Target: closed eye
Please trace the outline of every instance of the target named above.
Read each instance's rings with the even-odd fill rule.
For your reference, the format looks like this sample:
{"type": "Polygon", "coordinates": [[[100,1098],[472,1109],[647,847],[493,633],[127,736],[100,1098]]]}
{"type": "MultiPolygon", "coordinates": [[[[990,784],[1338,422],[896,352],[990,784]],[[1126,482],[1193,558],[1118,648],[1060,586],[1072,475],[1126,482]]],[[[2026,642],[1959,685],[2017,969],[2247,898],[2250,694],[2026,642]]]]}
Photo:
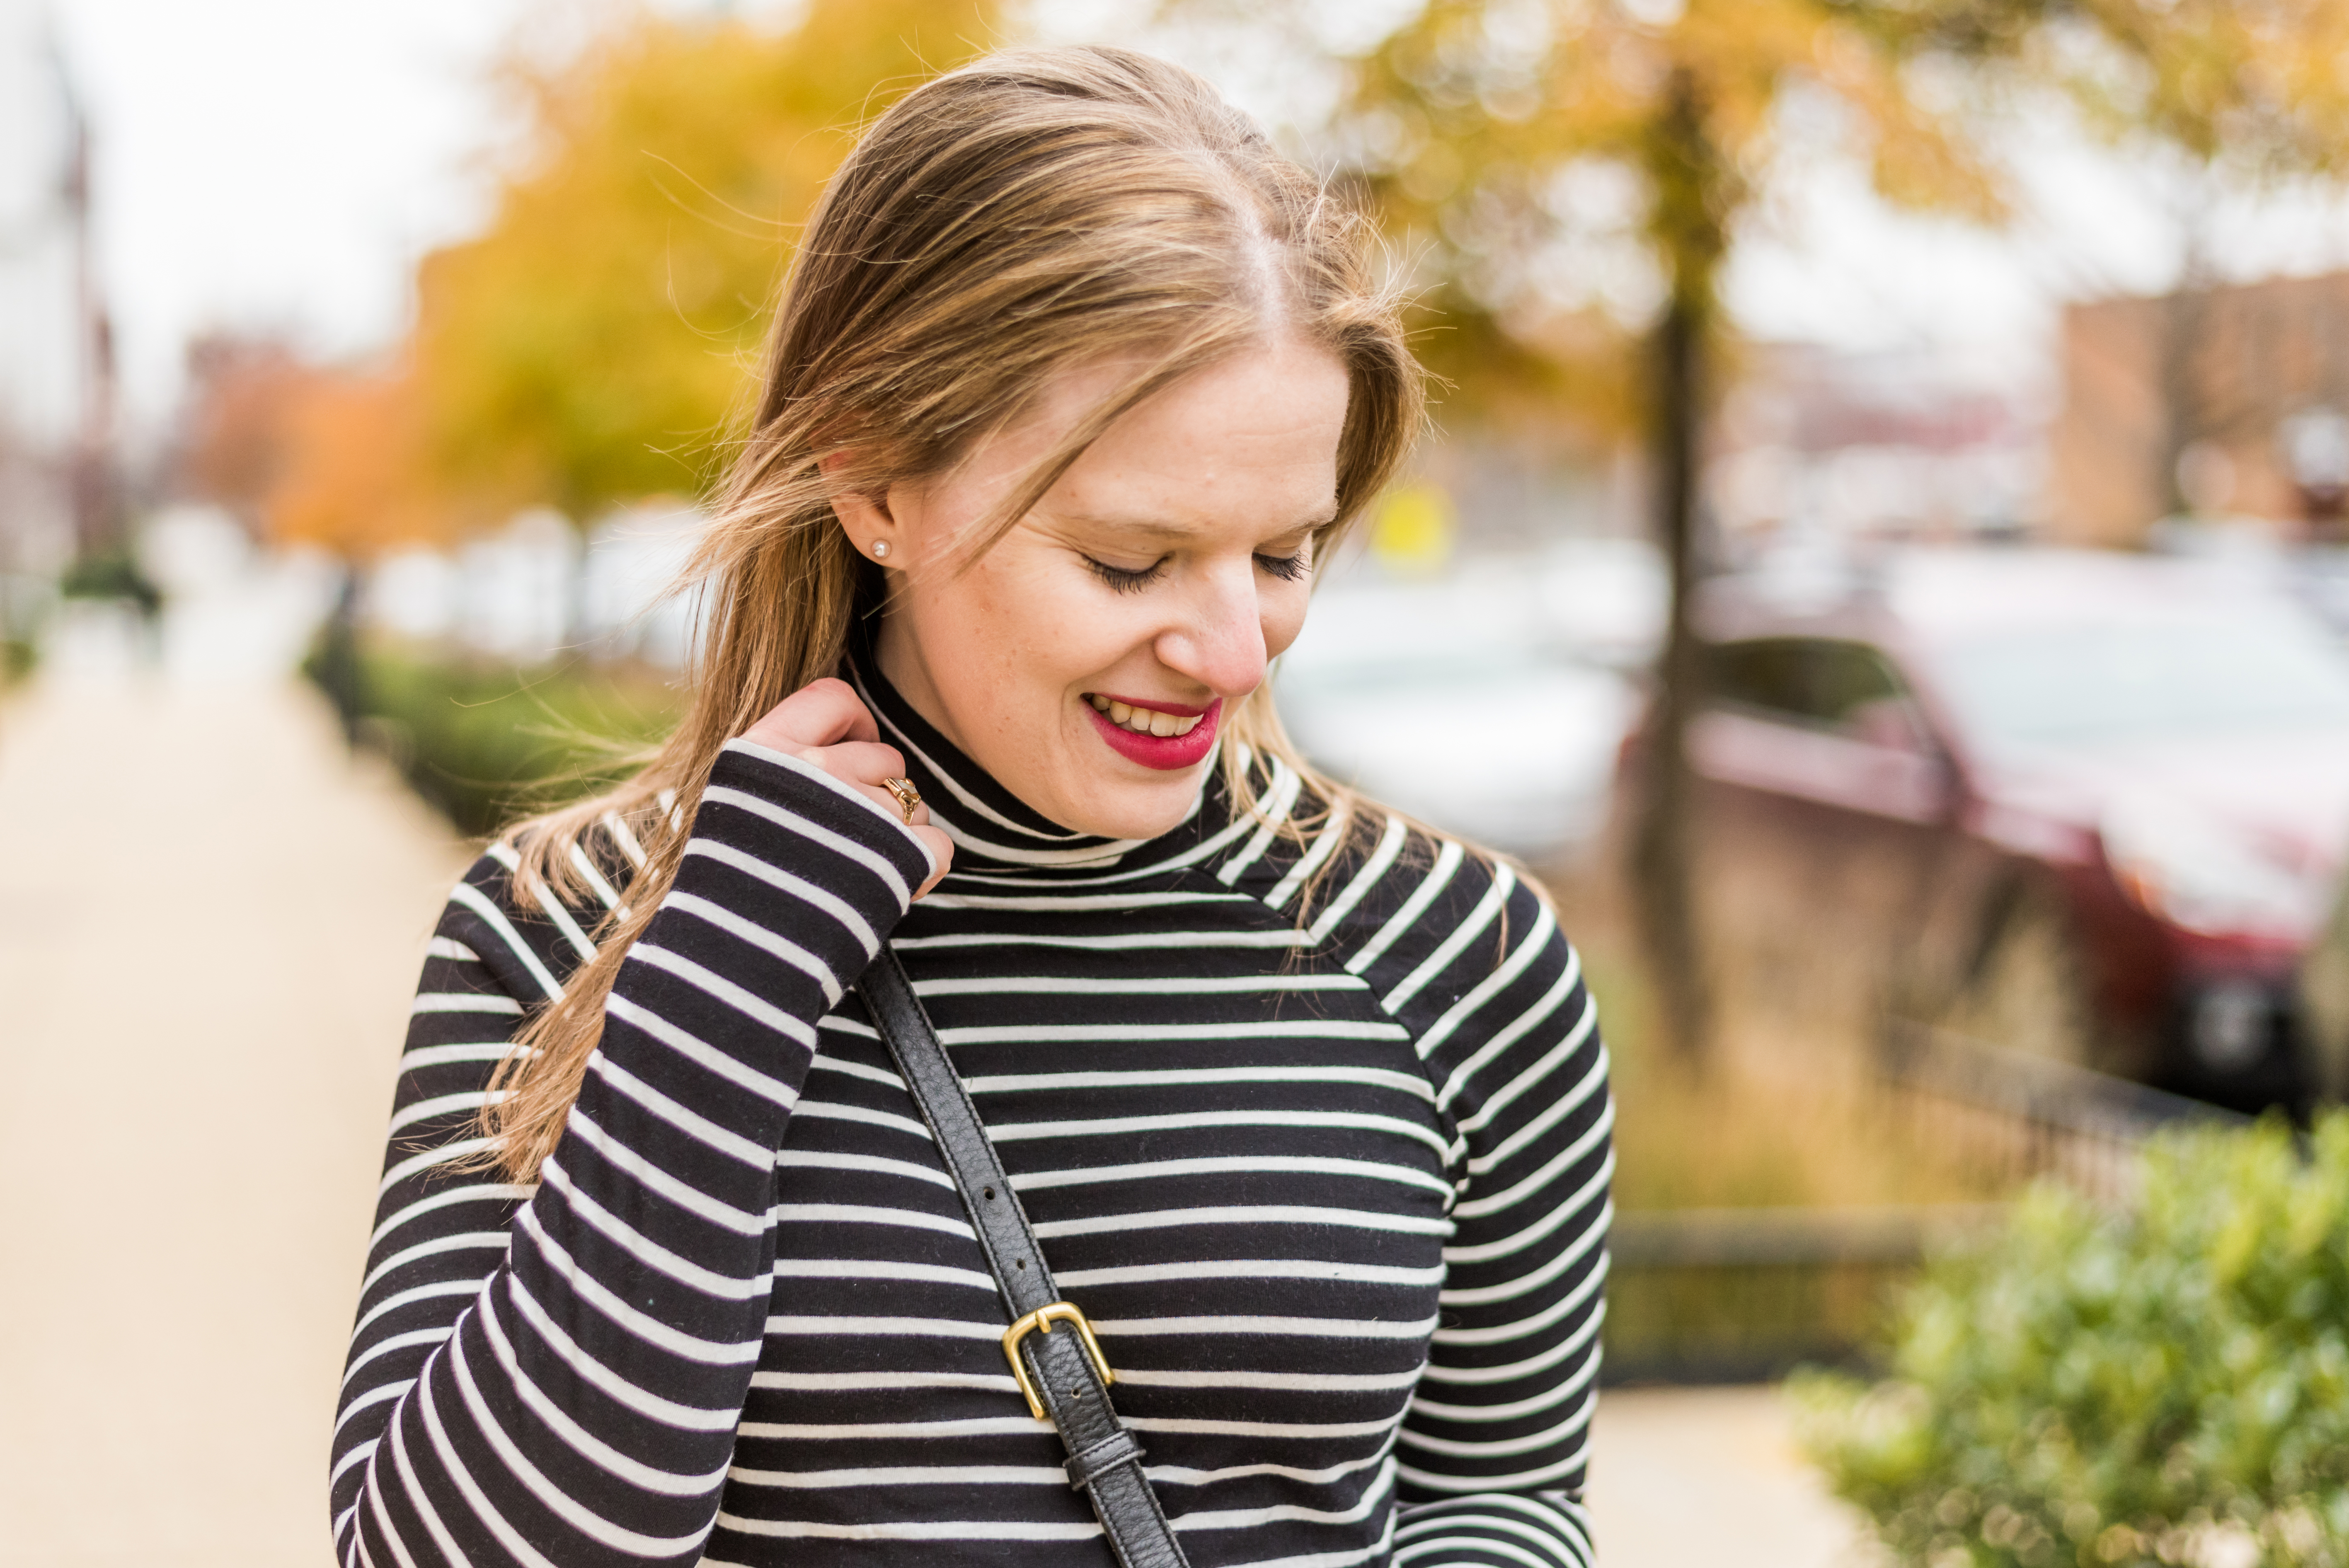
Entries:
{"type": "Polygon", "coordinates": [[[1167,558],[1162,557],[1147,567],[1140,569],[1121,568],[1085,555],[1084,560],[1089,570],[1112,591],[1123,593],[1138,593],[1160,577],[1164,570],[1167,558]]]}
{"type": "MultiPolygon", "coordinates": [[[[1138,569],[1121,567],[1084,555],[1085,565],[1102,583],[1115,592],[1123,593],[1139,593],[1164,575],[1169,557],[1162,557],[1146,567],[1138,569]]],[[[1258,568],[1281,581],[1295,582],[1304,577],[1310,569],[1307,552],[1302,549],[1285,556],[1258,553],[1253,557],[1258,568]]]]}

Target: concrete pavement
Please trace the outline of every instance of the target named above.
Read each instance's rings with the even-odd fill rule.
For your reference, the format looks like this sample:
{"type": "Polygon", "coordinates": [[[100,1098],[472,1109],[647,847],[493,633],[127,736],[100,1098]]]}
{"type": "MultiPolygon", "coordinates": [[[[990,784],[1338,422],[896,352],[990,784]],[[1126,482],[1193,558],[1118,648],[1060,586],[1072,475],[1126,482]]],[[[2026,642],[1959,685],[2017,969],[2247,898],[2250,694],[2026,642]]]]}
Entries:
{"type": "Polygon", "coordinates": [[[320,1568],[330,1561],[324,1498],[326,1441],[364,1249],[405,1006],[430,926],[464,857],[444,829],[381,771],[348,761],[324,707],[291,686],[179,686],[121,671],[47,682],[0,705],[0,1563],[19,1568],[320,1568]]]}
{"type": "Polygon", "coordinates": [[[1596,1423],[1589,1493],[1601,1563],[1609,1568],[1878,1568],[1888,1561],[1867,1537],[1857,1512],[1832,1496],[1795,1448],[1788,1409],[1776,1388],[1758,1387],[1626,1389],[1602,1394],[1596,1423]]]}

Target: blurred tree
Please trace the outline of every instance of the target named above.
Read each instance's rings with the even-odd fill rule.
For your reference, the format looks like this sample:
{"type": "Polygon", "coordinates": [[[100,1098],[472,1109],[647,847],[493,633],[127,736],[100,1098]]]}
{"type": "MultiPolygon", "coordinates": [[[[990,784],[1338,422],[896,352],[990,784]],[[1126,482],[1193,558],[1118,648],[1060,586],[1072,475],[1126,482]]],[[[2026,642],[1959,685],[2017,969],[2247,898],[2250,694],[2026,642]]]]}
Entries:
{"type": "Polygon", "coordinates": [[[1826,0],[1433,0],[1353,63],[1333,131],[1341,160],[1361,181],[1420,272],[1427,358],[1457,387],[1453,407],[1475,419],[1576,418],[1640,438],[1650,451],[1654,532],[1671,565],[1671,605],[1647,737],[1632,855],[1641,922],[1668,1037],[1691,1064],[1702,1059],[1712,1009],[1692,895],[1685,731],[1698,681],[1689,610],[1702,556],[1697,532],[1703,419],[1719,328],[1715,285],[1739,214],[1764,180],[1783,139],[1782,108],[1795,93],[1834,105],[1888,199],[1992,219],[2002,211],[1998,183],[1955,115],[1913,68],[1940,41],[1930,4],[1873,6],[1826,0]]]}
{"type": "Polygon", "coordinates": [[[365,558],[396,543],[446,536],[451,500],[435,486],[422,450],[416,384],[401,366],[372,371],[314,364],[280,339],[214,335],[198,340],[189,350],[189,381],[176,459],[176,483],[186,494],[221,505],[259,537],[321,546],[348,561],[365,558]]]}
{"type": "Polygon", "coordinates": [[[864,122],[916,83],[989,46],[995,27],[995,0],[814,0],[783,30],[717,11],[683,16],[645,11],[554,69],[514,68],[532,127],[522,155],[502,183],[494,219],[481,238],[431,254],[420,269],[415,350],[427,447],[445,480],[491,511],[545,501],[581,520],[619,500],[698,489],[711,464],[730,411],[738,402],[798,224],[864,122]]]}
{"type": "Polygon", "coordinates": [[[314,383],[319,372],[301,359],[290,345],[273,338],[214,333],[192,341],[186,355],[187,379],[174,459],[174,485],[194,498],[217,504],[258,533],[265,500],[287,461],[291,409],[314,383]]]}
{"type": "Polygon", "coordinates": [[[316,544],[348,561],[364,560],[398,543],[445,540],[455,511],[450,495],[435,484],[423,450],[421,413],[414,377],[397,368],[380,373],[312,369],[283,411],[282,457],[260,501],[260,518],[269,537],[282,542],[316,544]]]}
{"type": "MultiPolygon", "coordinates": [[[[1631,869],[1666,1033],[1692,1064],[1703,1057],[1712,1010],[1692,893],[1686,732],[1699,681],[1690,606],[1703,555],[1697,531],[1703,427],[1723,342],[1716,282],[1741,222],[1793,146],[1827,135],[1865,163],[1878,194],[1895,205],[1999,222],[2009,212],[2008,181],[1985,133],[2033,89],[2057,88],[2126,127],[2224,150],[2337,148],[2343,125],[2342,34],[2349,14],[2336,0],[1426,0],[1377,42],[1340,60],[1345,81],[1329,132],[1339,169],[1361,182],[1417,272],[1425,356],[1456,388],[1451,407],[1471,419],[1577,418],[1633,432],[1649,449],[1653,531],[1671,565],[1671,603],[1645,748],[1631,869]]],[[[1280,30],[1290,47],[1310,46],[1323,20],[1309,0],[1162,0],[1166,13],[1280,30]]]]}

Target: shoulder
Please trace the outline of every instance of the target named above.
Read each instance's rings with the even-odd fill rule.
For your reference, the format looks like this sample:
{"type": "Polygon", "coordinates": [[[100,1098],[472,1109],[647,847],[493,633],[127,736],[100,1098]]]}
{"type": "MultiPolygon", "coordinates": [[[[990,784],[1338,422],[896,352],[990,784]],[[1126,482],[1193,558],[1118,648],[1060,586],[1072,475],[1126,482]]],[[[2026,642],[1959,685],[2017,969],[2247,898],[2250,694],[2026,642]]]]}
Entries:
{"type": "Polygon", "coordinates": [[[1362,977],[1383,1008],[1422,1038],[1464,1004],[1493,1001],[1506,1006],[1531,985],[1537,996],[1579,981],[1579,966],[1542,891],[1516,862],[1473,845],[1433,833],[1373,801],[1356,798],[1299,819],[1299,831],[1268,851],[1242,884],[1306,931],[1315,960],[1362,977]]]}
{"type": "Polygon", "coordinates": [[[453,888],[436,933],[435,951],[472,960],[496,986],[529,1010],[555,996],[573,972],[594,954],[597,930],[617,906],[643,856],[636,836],[616,814],[607,812],[556,848],[556,858],[568,872],[560,887],[535,881],[526,890],[519,874],[523,855],[512,837],[491,843],[453,888]]]}

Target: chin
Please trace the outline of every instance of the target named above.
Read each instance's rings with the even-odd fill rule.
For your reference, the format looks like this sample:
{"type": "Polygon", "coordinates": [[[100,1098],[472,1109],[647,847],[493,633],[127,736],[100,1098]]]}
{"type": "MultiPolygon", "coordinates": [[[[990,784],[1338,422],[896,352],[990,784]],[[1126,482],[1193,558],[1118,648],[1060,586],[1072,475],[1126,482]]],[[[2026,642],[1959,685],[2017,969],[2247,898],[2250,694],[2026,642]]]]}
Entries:
{"type": "Polygon", "coordinates": [[[1160,782],[1112,785],[1089,792],[1062,824],[1078,832],[1112,839],[1146,841],[1159,837],[1181,825],[1191,815],[1204,770],[1195,769],[1160,782]]]}

